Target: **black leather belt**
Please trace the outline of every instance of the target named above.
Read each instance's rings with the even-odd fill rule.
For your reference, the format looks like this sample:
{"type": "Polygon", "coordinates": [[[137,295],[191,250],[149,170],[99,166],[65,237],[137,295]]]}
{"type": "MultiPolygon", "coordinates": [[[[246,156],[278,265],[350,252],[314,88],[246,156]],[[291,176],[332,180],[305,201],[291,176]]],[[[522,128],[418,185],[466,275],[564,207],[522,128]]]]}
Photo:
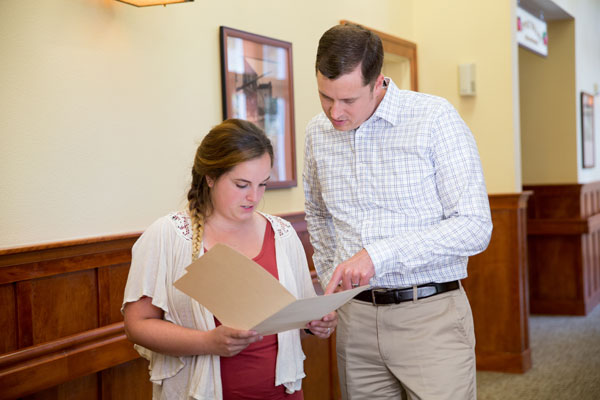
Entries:
{"type": "MultiPolygon", "coordinates": [[[[383,305],[396,304],[407,301],[413,301],[413,288],[394,289],[376,288],[377,289],[367,290],[362,292],[355,296],[354,299],[371,303],[374,305],[383,305]]],[[[459,281],[450,281],[452,282],[438,283],[430,283],[417,286],[417,299],[421,299],[433,296],[442,293],[458,289],[459,285],[459,281]]]]}

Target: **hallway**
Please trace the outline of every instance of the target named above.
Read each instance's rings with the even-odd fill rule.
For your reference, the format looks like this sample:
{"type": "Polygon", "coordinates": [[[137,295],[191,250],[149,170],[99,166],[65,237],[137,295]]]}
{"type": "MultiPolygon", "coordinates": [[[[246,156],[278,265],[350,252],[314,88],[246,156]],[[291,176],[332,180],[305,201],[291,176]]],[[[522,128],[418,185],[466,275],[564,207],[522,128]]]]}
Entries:
{"type": "Polygon", "coordinates": [[[582,400],[595,400],[600,398],[600,307],[596,307],[591,313],[584,317],[576,316],[548,316],[534,315],[530,317],[530,335],[533,366],[526,374],[512,374],[480,371],[477,375],[478,400],[542,400],[546,399],[561,400],[573,399],[582,400]]]}

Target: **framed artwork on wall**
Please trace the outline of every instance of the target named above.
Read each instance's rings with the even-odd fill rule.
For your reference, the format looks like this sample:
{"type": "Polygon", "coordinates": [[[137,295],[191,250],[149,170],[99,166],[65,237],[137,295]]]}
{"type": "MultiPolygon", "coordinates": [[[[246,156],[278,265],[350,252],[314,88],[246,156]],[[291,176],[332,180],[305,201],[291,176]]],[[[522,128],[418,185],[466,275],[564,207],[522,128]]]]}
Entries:
{"type": "Polygon", "coordinates": [[[581,94],[581,118],[582,140],[582,156],[583,168],[593,168],[595,165],[595,145],[594,122],[594,96],[583,91],[581,94]]]}
{"type": "Polygon", "coordinates": [[[291,43],[221,26],[220,37],[223,119],[236,118],[251,121],[264,130],[272,143],[274,151],[274,162],[267,188],[284,188],[297,186],[294,124],[294,102],[292,64],[292,47],[291,43]]]}

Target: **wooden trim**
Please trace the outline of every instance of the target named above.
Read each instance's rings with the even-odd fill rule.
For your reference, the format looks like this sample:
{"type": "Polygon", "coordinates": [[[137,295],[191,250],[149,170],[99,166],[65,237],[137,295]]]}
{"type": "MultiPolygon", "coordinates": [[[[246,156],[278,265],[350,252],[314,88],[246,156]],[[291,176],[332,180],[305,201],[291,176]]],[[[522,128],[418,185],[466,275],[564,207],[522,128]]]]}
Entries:
{"type": "MultiPolygon", "coordinates": [[[[113,374],[104,372],[117,367],[129,371],[139,384],[148,382],[146,369],[138,364],[129,366],[129,361],[139,359],[139,355],[125,336],[122,321],[110,324],[111,316],[115,317],[114,302],[110,298],[112,292],[122,284],[123,267],[131,261],[131,248],[141,233],[132,233],[111,237],[105,236],[93,238],[13,248],[0,250],[0,285],[14,288],[15,309],[16,319],[15,334],[18,338],[17,349],[0,355],[0,387],[11,389],[1,391],[0,399],[20,397],[61,386],[67,387],[78,378],[102,371],[95,379],[86,380],[85,385],[99,385],[98,387],[109,387],[117,381],[113,374]],[[97,284],[97,320],[100,327],[38,344],[34,344],[33,332],[44,327],[33,321],[32,306],[37,287],[49,277],[63,279],[71,273],[84,270],[94,270],[97,284]]],[[[336,365],[331,365],[331,354],[336,354],[333,340],[323,342],[319,340],[315,344],[303,342],[306,352],[313,357],[312,367],[327,375],[322,382],[337,382],[337,372],[332,375],[336,365]]],[[[303,239],[303,245],[309,246],[308,235],[303,211],[281,215],[288,220],[303,239]]],[[[320,380],[312,379],[311,391],[318,393],[321,387],[314,387],[320,380]]],[[[311,377],[305,379],[305,385],[311,385],[311,377]]],[[[315,287],[319,290],[320,286],[314,276],[315,287]]],[[[7,344],[8,348],[14,348],[14,344],[7,344]]],[[[336,389],[329,387],[330,392],[336,389]]]]}
{"type": "MultiPolygon", "coordinates": [[[[123,268],[130,260],[130,249],[141,233],[133,233],[111,237],[105,236],[97,238],[97,242],[90,238],[79,240],[0,250],[0,284],[15,286],[19,348],[0,355],[0,387],[10,389],[1,391],[0,398],[10,398],[26,396],[123,363],[140,358],[123,332],[123,321],[107,325],[112,308],[107,303],[110,294],[113,275],[123,275],[123,268]],[[32,283],[50,276],[90,269],[96,270],[98,289],[98,328],[59,338],[33,346],[32,328],[32,283]]],[[[490,366],[497,370],[524,369],[528,364],[527,318],[522,316],[523,299],[519,297],[523,291],[522,276],[512,275],[506,292],[514,292],[514,296],[494,297],[493,303],[505,302],[517,304],[518,315],[506,315],[495,312],[494,319],[508,321],[517,327],[519,337],[510,340],[518,342],[522,353],[517,354],[503,349],[489,352],[490,347],[478,352],[478,366],[490,366]],[[509,360],[509,366],[504,368],[493,360],[509,360]]],[[[327,342],[328,350],[323,354],[323,342],[311,349],[310,341],[305,344],[313,352],[312,357],[324,357],[316,363],[322,370],[324,362],[328,377],[324,380],[331,385],[327,390],[335,396],[339,396],[334,337],[327,342]]],[[[516,221],[518,213],[523,210],[523,194],[490,196],[493,216],[505,212],[516,221]]],[[[289,221],[300,236],[310,261],[311,249],[303,211],[280,215],[289,221]]],[[[513,270],[515,266],[522,268],[522,262],[512,258],[509,266],[494,259],[496,253],[485,259],[485,265],[494,264],[494,269],[505,270],[518,275],[518,268],[513,270]]],[[[512,238],[505,250],[520,254],[517,237],[519,232],[506,232],[494,230],[494,238],[512,238]]],[[[479,335],[477,339],[479,345],[498,338],[479,335]]],[[[101,379],[110,379],[111,374],[98,375],[98,385],[111,385],[101,379]]],[[[485,296],[479,297],[469,295],[473,306],[485,300],[485,296]]],[[[309,376],[305,382],[309,386],[311,381],[309,376]]]]}
{"type": "Polygon", "coordinates": [[[528,219],[528,235],[579,235],[591,233],[600,230],[600,214],[584,219],[528,219]]]}
{"type": "Polygon", "coordinates": [[[339,24],[352,24],[359,25],[371,31],[379,36],[382,41],[382,44],[385,52],[401,56],[408,59],[410,64],[411,82],[411,90],[418,91],[418,77],[417,54],[417,44],[400,38],[366,26],[365,25],[346,20],[341,20],[339,24]]]}
{"type": "Polygon", "coordinates": [[[533,193],[532,191],[525,191],[518,193],[509,193],[489,195],[489,201],[491,210],[501,210],[499,209],[512,210],[522,209],[527,207],[528,200],[533,193]]]}
{"type": "Polygon", "coordinates": [[[95,244],[107,242],[118,242],[122,240],[134,239],[135,242],[141,233],[137,232],[133,233],[130,233],[104,236],[92,237],[70,240],[50,242],[32,245],[20,246],[4,248],[0,248],[0,257],[3,257],[7,255],[22,253],[33,253],[40,250],[45,250],[48,254],[47,250],[54,249],[62,249],[70,247],[77,247],[88,244],[95,244]]]}
{"type": "Polygon", "coordinates": [[[527,185],[523,185],[523,189],[526,190],[535,192],[541,190],[545,193],[551,195],[563,195],[568,194],[572,195],[581,193],[582,188],[584,184],[544,184],[540,185],[532,184],[527,185]]]}
{"type": "Polygon", "coordinates": [[[532,366],[531,348],[530,350],[529,348],[518,354],[511,353],[493,352],[479,352],[477,355],[477,370],[500,371],[510,373],[523,373],[529,370],[532,366]]]}
{"type": "Polygon", "coordinates": [[[3,250],[0,254],[0,285],[10,283],[88,269],[92,269],[101,266],[119,264],[130,261],[131,255],[131,248],[141,233],[118,235],[112,241],[106,236],[100,237],[98,244],[89,238],[79,241],[62,242],[3,250]]]}
{"type": "Polygon", "coordinates": [[[492,219],[494,226],[490,243],[485,251],[469,258],[468,277],[462,281],[471,305],[475,327],[477,368],[481,370],[489,370],[505,372],[526,372],[531,366],[531,354],[529,344],[528,326],[529,304],[527,262],[527,233],[526,216],[527,200],[531,193],[526,191],[521,193],[493,195],[489,196],[492,219]]]}
{"type": "Polygon", "coordinates": [[[104,326],[109,325],[111,321],[109,320],[110,312],[110,277],[109,268],[102,267],[97,269],[97,282],[98,298],[99,298],[98,305],[98,322],[100,326],[104,326]]]}
{"type": "MultiPolygon", "coordinates": [[[[523,373],[531,368],[531,352],[529,342],[528,320],[529,314],[529,296],[527,258],[527,204],[532,191],[526,192],[490,195],[489,199],[494,225],[490,247],[484,252],[469,259],[469,277],[463,281],[471,303],[476,329],[476,341],[477,369],[484,370],[523,373]]],[[[301,235],[305,229],[304,212],[284,215],[283,217],[291,222],[301,235]]],[[[337,382],[337,367],[332,375],[333,382],[337,382]]],[[[335,347],[333,346],[332,363],[335,367],[335,347]]]]}
{"type": "Polygon", "coordinates": [[[600,181],[582,184],[529,185],[525,187],[535,192],[530,201],[528,217],[529,264],[530,274],[531,311],[535,313],[550,314],[585,315],[600,303],[600,181]]]}
{"type": "Polygon", "coordinates": [[[25,396],[63,383],[140,357],[124,334],[122,321],[121,322],[50,342],[9,353],[0,356],[0,385],[3,389],[0,393],[0,399],[6,399],[25,396]]]}
{"type": "Polygon", "coordinates": [[[17,302],[16,306],[18,319],[17,324],[17,334],[18,332],[17,343],[19,348],[33,345],[32,320],[32,289],[31,281],[28,280],[23,282],[19,282],[16,286],[17,302]]]}
{"type": "Polygon", "coordinates": [[[305,219],[305,214],[303,211],[290,213],[282,214],[278,216],[290,222],[298,234],[305,232],[307,233],[307,225],[305,219]]]}
{"type": "Polygon", "coordinates": [[[112,324],[100,328],[69,336],[49,342],[34,346],[23,348],[16,351],[0,355],[0,370],[19,364],[28,363],[37,358],[49,356],[53,353],[59,353],[65,351],[69,351],[69,348],[78,347],[90,342],[101,340],[109,336],[119,335],[124,333],[124,326],[123,322],[112,324]]]}
{"type": "MultiPolygon", "coordinates": [[[[16,336],[16,342],[9,338],[3,340],[4,354],[0,354],[0,399],[26,396],[129,361],[140,357],[124,334],[122,322],[109,325],[111,308],[109,296],[111,284],[124,285],[122,267],[131,261],[131,247],[141,233],[135,233],[19,247],[0,251],[0,285],[8,289],[4,293],[13,293],[11,304],[2,304],[4,312],[9,307],[14,307],[15,320],[10,323],[15,325],[8,330],[16,336]],[[68,297],[48,290],[54,282],[66,282],[73,277],[78,278],[82,274],[72,272],[85,271],[98,285],[97,292],[83,291],[87,297],[84,301],[91,307],[85,311],[93,314],[88,320],[97,328],[80,332],[74,331],[75,327],[84,325],[75,323],[70,326],[48,326],[52,333],[46,334],[47,325],[56,322],[34,313],[33,305],[53,300],[50,296],[61,296],[63,305],[68,297]],[[119,282],[110,282],[113,270],[118,271],[119,282]],[[51,337],[52,340],[36,343],[36,337],[51,337]],[[70,336],[61,336],[61,332],[77,332],[70,336]]],[[[82,288],[74,287],[75,292],[82,293],[82,288]]],[[[98,384],[98,380],[92,378],[91,383],[98,384]]]]}

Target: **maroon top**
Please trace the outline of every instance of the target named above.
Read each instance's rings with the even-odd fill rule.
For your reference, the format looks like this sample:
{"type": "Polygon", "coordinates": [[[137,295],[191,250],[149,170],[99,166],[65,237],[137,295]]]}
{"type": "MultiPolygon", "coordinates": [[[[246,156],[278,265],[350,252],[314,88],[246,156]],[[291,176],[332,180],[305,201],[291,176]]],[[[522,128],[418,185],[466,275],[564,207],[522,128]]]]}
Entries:
{"type": "MultiPolygon", "coordinates": [[[[277,334],[264,336],[262,340],[251,344],[236,356],[220,358],[222,387],[224,400],[245,399],[268,400],[284,399],[289,400],[303,400],[303,394],[301,390],[290,395],[286,394],[284,385],[275,386],[275,370],[277,351],[277,334]]],[[[261,251],[253,260],[278,279],[276,259],[274,231],[270,223],[266,223],[265,234],[261,251]]],[[[215,318],[215,322],[218,327],[221,323],[215,318]]]]}

